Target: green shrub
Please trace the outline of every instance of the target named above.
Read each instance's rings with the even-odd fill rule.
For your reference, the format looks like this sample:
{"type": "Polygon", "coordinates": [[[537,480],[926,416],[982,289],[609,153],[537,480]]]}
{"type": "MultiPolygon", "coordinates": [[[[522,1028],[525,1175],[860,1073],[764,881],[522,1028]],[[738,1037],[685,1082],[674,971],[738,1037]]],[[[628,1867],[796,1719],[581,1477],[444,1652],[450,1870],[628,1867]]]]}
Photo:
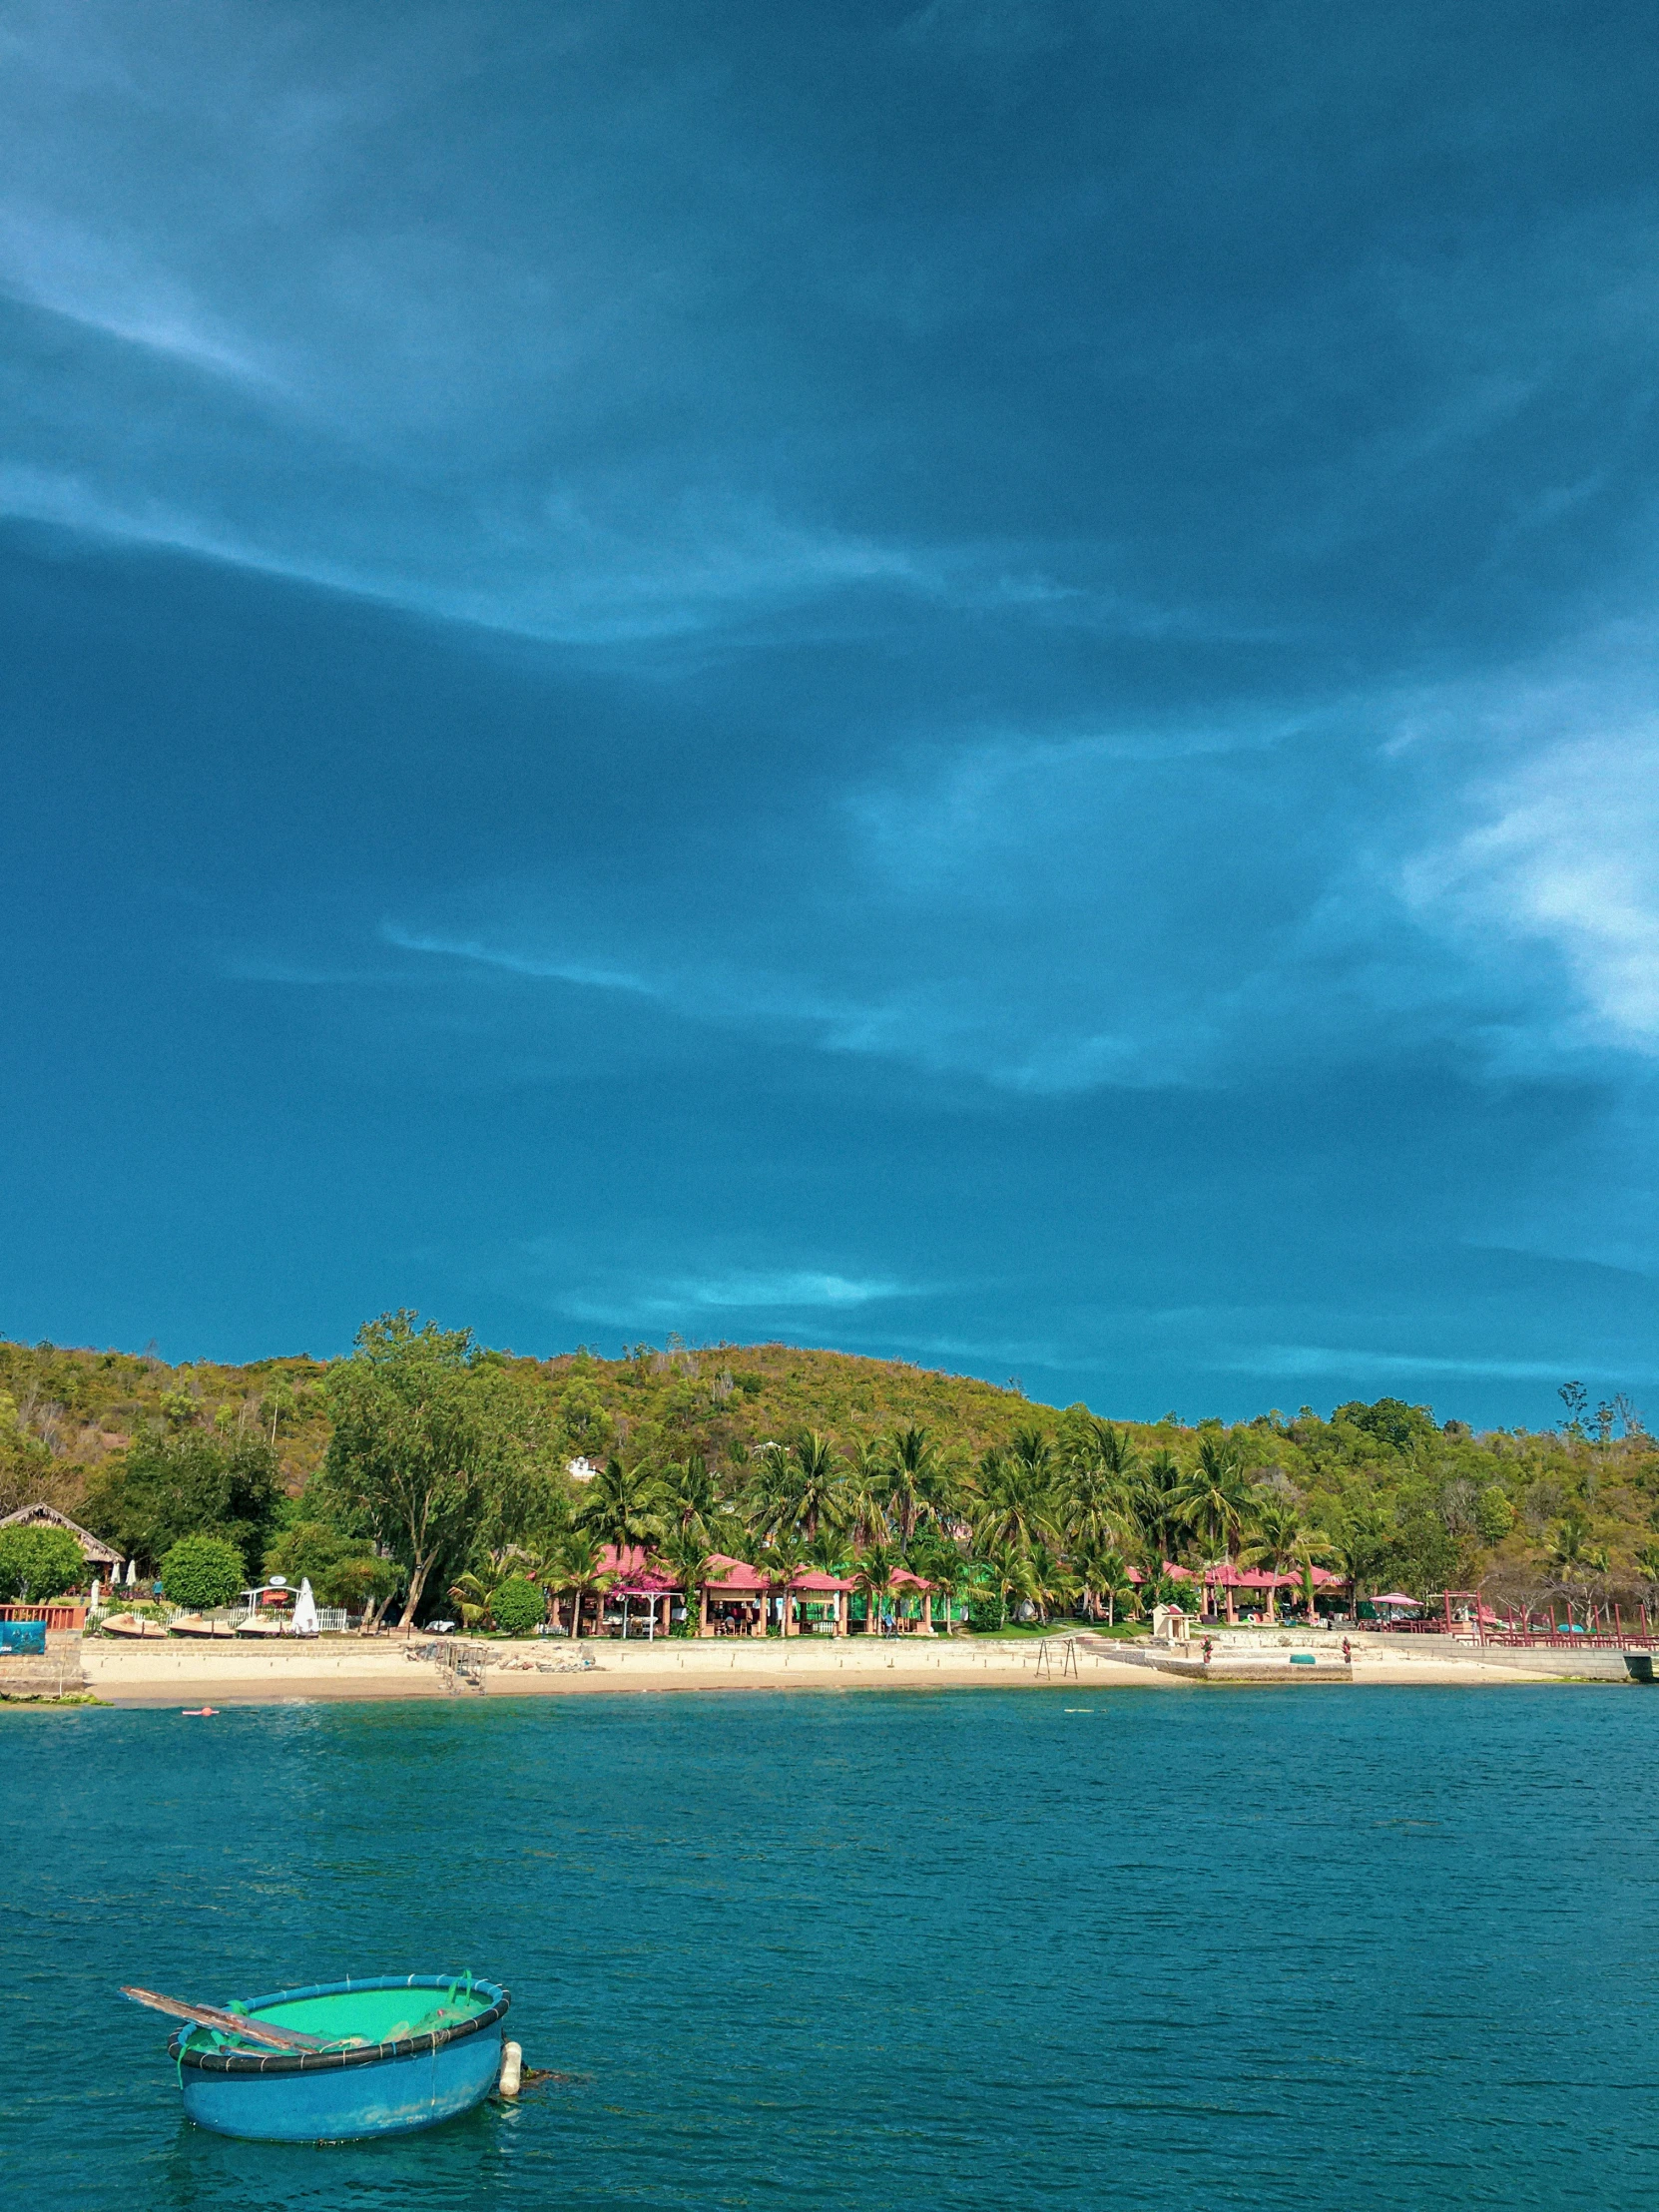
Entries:
{"type": "Polygon", "coordinates": [[[244,1587],[245,1567],[240,1548],[222,1537],[198,1534],[182,1538],[169,1549],[161,1561],[161,1578],[166,1595],[173,1602],[194,1611],[204,1611],[230,1604],[244,1587]]]}
{"type": "Polygon", "coordinates": [[[79,1543],[68,1531],[58,1527],[21,1525],[0,1529],[0,1600],[16,1599],[29,1603],[43,1603],[68,1591],[80,1589],[86,1579],[86,1567],[79,1543]]]}
{"type": "Polygon", "coordinates": [[[539,1586],[522,1576],[513,1576],[501,1584],[490,1600],[490,1612],[496,1626],[509,1635],[526,1635],[545,1619],[545,1593],[539,1586]]]}

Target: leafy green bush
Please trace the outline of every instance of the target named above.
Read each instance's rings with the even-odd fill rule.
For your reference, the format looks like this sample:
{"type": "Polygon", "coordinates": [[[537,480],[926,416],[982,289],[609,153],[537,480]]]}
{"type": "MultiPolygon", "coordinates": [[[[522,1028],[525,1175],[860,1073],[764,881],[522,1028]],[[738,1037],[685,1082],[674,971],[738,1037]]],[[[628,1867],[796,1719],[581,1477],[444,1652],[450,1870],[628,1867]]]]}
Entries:
{"type": "Polygon", "coordinates": [[[0,1600],[11,1599],[40,1604],[71,1590],[80,1589],[87,1576],[80,1545],[67,1530],[51,1526],[15,1526],[0,1530],[0,1600]]]}
{"type": "Polygon", "coordinates": [[[524,1635],[540,1625],[545,1617],[545,1593],[539,1586],[521,1575],[508,1578],[494,1593],[490,1602],[490,1612],[496,1626],[509,1635],[524,1635]]]}
{"type": "Polygon", "coordinates": [[[166,1595],[173,1602],[194,1611],[204,1611],[230,1604],[244,1586],[245,1569],[242,1553],[236,1545],[220,1537],[202,1534],[184,1537],[169,1548],[161,1562],[161,1577],[166,1595]]]}

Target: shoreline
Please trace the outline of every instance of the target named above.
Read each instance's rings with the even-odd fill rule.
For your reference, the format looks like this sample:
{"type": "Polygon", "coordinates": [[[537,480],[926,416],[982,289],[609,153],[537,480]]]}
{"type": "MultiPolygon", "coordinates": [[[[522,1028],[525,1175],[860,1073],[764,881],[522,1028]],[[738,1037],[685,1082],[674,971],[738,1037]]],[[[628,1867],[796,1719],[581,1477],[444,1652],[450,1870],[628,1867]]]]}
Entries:
{"type": "Polygon", "coordinates": [[[591,1670],[566,1671],[575,1649],[567,1643],[489,1645],[482,1688],[455,1686],[436,1663],[408,1658],[403,1638],[359,1644],[346,1638],[273,1648],[227,1649],[158,1642],[121,1645],[94,1638],[81,1651],[86,1689],[105,1706],[134,1709],[336,1702],[372,1703],[737,1691],[986,1688],[1177,1691],[1259,1687],[1504,1686],[1599,1679],[1448,1653],[1412,1654],[1357,1648],[1352,1671],[1332,1657],[1304,1676],[1284,1666],[1229,1666],[1212,1681],[1166,1671],[1083,1641],[1058,1637],[1014,1643],[903,1640],[863,1646],[861,1638],[789,1644],[728,1641],[597,1642],[591,1670]]]}

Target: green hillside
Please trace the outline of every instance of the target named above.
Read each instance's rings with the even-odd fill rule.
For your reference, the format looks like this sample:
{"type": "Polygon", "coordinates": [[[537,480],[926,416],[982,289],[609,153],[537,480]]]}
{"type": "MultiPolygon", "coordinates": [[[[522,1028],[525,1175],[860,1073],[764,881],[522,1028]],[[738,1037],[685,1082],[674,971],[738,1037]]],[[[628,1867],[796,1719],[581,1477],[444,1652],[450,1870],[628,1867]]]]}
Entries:
{"type": "MultiPolygon", "coordinates": [[[[1659,1450],[1629,1408],[1573,1406],[1557,1431],[1472,1431],[1386,1398],[1338,1407],[1330,1417],[1268,1413],[1236,1426],[1120,1423],[1131,1455],[1144,1464],[1167,1452],[1179,1471],[1191,1470],[1204,1443],[1225,1443],[1247,1479],[1252,1516],[1288,1507],[1325,1540],[1369,1527],[1374,1573],[1412,1588],[1484,1585],[1500,1594],[1591,1584],[1636,1602],[1659,1568],[1659,1450]]],[[[564,1475],[568,1460],[616,1458],[651,1475],[700,1453],[732,1506],[741,1508],[758,1446],[822,1430],[844,1465],[910,1424],[926,1429],[960,1495],[964,1523],[985,1458],[1023,1433],[1047,1442],[1058,1470],[1097,1448],[1098,1431],[1086,1407],[1055,1408],[979,1381],[908,1365],[779,1345],[688,1347],[673,1341],[610,1361],[583,1350],[544,1361],[485,1351],[474,1357],[509,1380],[534,1415],[536,1446],[546,1479],[571,1499],[581,1493],[564,1475]]],[[[167,1445],[196,1480],[232,1463],[257,1490],[269,1466],[278,1523],[306,1517],[305,1492],[328,1451],[327,1364],[305,1357],[171,1367],[152,1356],[0,1343],[0,1512],[41,1497],[105,1532],[129,1455],[167,1445]]],[[[1125,1556],[1135,1557],[1135,1527],[1120,1533],[1125,1556]]]]}

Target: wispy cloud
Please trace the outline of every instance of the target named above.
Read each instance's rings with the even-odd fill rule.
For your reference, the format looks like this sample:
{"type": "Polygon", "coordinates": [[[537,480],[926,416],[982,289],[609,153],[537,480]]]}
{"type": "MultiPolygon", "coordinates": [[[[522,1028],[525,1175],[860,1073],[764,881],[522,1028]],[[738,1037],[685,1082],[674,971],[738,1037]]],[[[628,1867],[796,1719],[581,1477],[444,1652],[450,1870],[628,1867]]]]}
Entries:
{"type": "Polygon", "coordinates": [[[838,1274],[801,1271],[743,1273],[707,1278],[691,1278],[653,1293],[654,1304],[688,1304],[699,1309],[758,1312],[772,1310],[845,1310],[916,1294],[901,1284],[889,1280],[851,1279],[838,1274]]]}
{"type": "Polygon", "coordinates": [[[1575,983],[1579,1010],[1558,1016],[1553,1035],[1563,1046],[1580,1047],[1592,1041],[1659,1054],[1659,725],[1649,724],[1568,740],[1471,789],[1468,800],[1480,819],[1454,840],[1414,857],[1403,870],[1404,893],[1412,908],[1472,936],[1482,931],[1556,955],[1575,983]]]}
{"type": "Polygon", "coordinates": [[[417,932],[388,921],[381,925],[382,940],[397,949],[490,968],[530,980],[555,981],[593,990],[656,998],[666,995],[662,987],[637,975],[576,960],[472,940],[462,940],[417,932]]]}
{"type": "Polygon", "coordinates": [[[271,362],[203,303],[184,279],[144,262],[132,246],[85,230],[56,215],[0,205],[0,293],[50,312],[121,343],[137,345],[191,368],[263,388],[278,389],[283,381],[271,362]]]}
{"type": "Polygon", "coordinates": [[[1422,1354],[1392,1354],[1371,1349],[1268,1343],[1217,1360],[1219,1373],[1294,1380],[1336,1378],[1356,1386],[1431,1378],[1558,1382],[1569,1375],[1591,1382],[1647,1386],[1659,1379],[1656,1373],[1632,1374],[1628,1367],[1608,1368],[1598,1356],[1592,1359],[1514,1360],[1422,1354]]]}
{"type": "Polygon", "coordinates": [[[1404,908],[1475,967],[1523,984],[1524,1037],[1507,1021],[1508,1048],[1572,1056],[1611,1049],[1659,1055],[1659,722],[1649,704],[1653,635],[1646,622],[1594,627],[1535,663],[1478,684],[1453,686],[1403,719],[1394,746],[1426,779],[1432,818],[1398,863],[1396,882],[1404,908]]]}
{"type": "Polygon", "coordinates": [[[554,1309],[574,1323],[626,1330],[639,1327],[697,1332],[707,1325],[776,1329],[793,1321],[809,1327],[817,1316],[848,1317],[866,1309],[922,1296],[924,1288],[885,1278],[863,1278],[811,1269],[765,1269],[671,1276],[611,1274],[602,1283],[586,1278],[579,1258],[542,1252],[536,1272],[554,1271],[561,1279],[551,1295],[554,1309]]]}

